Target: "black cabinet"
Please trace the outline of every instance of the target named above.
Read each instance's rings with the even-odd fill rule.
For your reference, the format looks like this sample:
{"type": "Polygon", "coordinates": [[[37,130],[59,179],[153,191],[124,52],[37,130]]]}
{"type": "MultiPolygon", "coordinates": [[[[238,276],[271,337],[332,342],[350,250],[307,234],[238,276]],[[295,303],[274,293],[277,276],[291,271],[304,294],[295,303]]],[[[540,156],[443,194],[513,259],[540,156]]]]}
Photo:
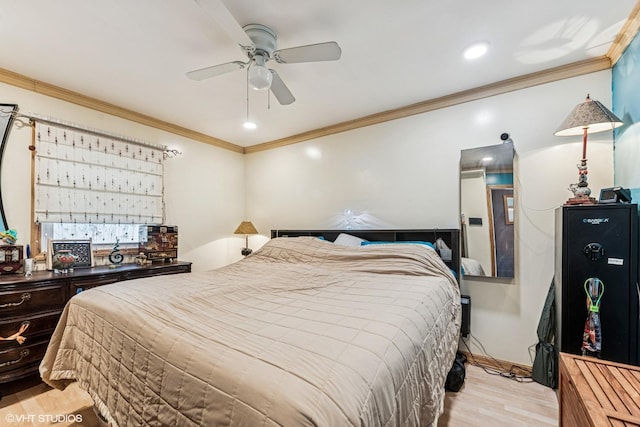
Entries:
{"type": "Polygon", "coordinates": [[[602,340],[601,359],[638,365],[638,351],[639,317],[638,308],[638,211],[635,204],[602,205],[563,206],[556,211],[556,264],[555,268],[557,325],[557,347],[560,351],[575,354],[581,354],[582,339],[588,314],[585,282],[592,278],[600,279],[604,286],[599,311],[601,323],[602,340]]]}

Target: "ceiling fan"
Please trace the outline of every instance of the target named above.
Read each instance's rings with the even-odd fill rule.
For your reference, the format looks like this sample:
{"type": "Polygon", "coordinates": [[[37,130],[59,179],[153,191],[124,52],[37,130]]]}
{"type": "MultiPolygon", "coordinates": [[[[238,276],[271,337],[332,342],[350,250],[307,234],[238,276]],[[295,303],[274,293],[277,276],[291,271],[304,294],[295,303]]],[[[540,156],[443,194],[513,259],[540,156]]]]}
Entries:
{"type": "Polygon", "coordinates": [[[259,24],[251,24],[241,27],[224,5],[221,0],[195,0],[243,50],[248,58],[248,62],[234,61],[216,65],[188,72],[186,77],[199,81],[237,70],[247,68],[249,86],[257,90],[270,89],[281,105],[288,105],[294,102],[295,98],[275,70],[267,68],[268,61],[272,59],[281,64],[338,60],[341,55],[341,48],[335,41],[283,49],[277,49],[277,37],[275,32],[266,26],[259,24]]]}

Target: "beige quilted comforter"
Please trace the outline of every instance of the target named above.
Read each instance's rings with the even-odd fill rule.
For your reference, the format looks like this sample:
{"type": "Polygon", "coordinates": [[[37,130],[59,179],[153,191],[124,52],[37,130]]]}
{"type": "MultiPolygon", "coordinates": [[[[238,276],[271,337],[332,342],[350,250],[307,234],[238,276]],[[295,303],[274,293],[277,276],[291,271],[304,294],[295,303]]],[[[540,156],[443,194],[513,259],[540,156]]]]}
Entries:
{"type": "Polygon", "coordinates": [[[44,381],[60,390],[75,380],[90,394],[99,410],[113,425],[124,426],[401,426],[435,425],[443,406],[445,377],[452,364],[457,346],[460,322],[460,301],[457,283],[435,252],[421,245],[375,245],[358,248],[343,247],[311,237],[273,239],[248,258],[223,268],[206,272],[147,278],[95,288],[73,297],[65,309],[40,368],[44,381]]]}

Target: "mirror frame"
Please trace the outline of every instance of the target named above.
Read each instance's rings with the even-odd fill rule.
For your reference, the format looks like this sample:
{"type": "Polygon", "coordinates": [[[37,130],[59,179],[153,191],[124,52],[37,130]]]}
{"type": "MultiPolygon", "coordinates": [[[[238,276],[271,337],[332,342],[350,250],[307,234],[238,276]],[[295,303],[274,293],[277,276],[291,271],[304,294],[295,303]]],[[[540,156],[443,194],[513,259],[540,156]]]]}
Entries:
{"type": "Polygon", "coordinates": [[[500,144],[461,150],[460,165],[460,187],[461,239],[463,263],[474,268],[463,275],[474,278],[511,280],[515,278],[515,251],[516,197],[514,188],[515,176],[514,166],[515,152],[512,141],[500,144]],[[479,184],[485,188],[485,194],[477,196],[476,209],[471,217],[466,217],[465,206],[465,187],[463,179],[476,178],[476,190],[480,190],[479,184]],[[469,254],[469,248],[480,248],[481,253],[474,256],[469,254]],[[478,234],[482,234],[489,240],[477,239],[478,234]],[[483,205],[482,197],[486,199],[486,209],[483,205]],[[473,232],[468,232],[476,227],[483,227],[473,232]]]}
{"type": "MultiPolygon", "coordinates": [[[[2,169],[2,163],[5,149],[15,118],[15,116],[18,111],[18,104],[8,104],[0,103],[0,132],[2,132],[2,139],[0,142],[0,172],[2,169]]],[[[9,229],[4,209],[2,198],[2,192],[0,187],[0,226],[4,228],[0,231],[4,231],[9,229]]]]}

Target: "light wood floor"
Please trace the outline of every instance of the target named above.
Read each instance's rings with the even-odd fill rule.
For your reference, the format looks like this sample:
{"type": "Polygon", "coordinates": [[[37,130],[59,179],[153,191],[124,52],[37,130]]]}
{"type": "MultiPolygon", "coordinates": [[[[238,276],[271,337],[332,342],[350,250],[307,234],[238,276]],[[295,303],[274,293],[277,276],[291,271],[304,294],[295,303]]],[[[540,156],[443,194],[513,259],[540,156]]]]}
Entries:
{"type": "Polygon", "coordinates": [[[488,374],[481,368],[466,363],[466,379],[463,388],[457,393],[446,392],[445,409],[438,423],[438,427],[489,426],[493,427],[504,426],[533,426],[537,427],[546,426],[558,426],[558,402],[555,390],[534,382],[523,383],[502,377],[488,374]]]}
{"type": "MultiPolygon", "coordinates": [[[[467,375],[464,387],[457,393],[446,392],[445,411],[439,420],[438,427],[497,426],[558,426],[558,405],[555,391],[536,383],[520,383],[501,377],[487,374],[480,368],[467,364],[467,375]]],[[[18,393],[6,396],[0,402],[0,426],[12,427],[52,425],[58,427],[75,426],[98,427],[98,421],[92,409],[92,402],[86,393],[78,388],[76,384],[72,384],[64,391],[52,390],[44,385],[39,385],[18,393]],[[64,420],[64,415],[68,416],[68,421],[64,420]],[[50,418],[59,416],[63,419],[50,418]],[[81,418],[81,422],[74,421],[81,418]]]]}

